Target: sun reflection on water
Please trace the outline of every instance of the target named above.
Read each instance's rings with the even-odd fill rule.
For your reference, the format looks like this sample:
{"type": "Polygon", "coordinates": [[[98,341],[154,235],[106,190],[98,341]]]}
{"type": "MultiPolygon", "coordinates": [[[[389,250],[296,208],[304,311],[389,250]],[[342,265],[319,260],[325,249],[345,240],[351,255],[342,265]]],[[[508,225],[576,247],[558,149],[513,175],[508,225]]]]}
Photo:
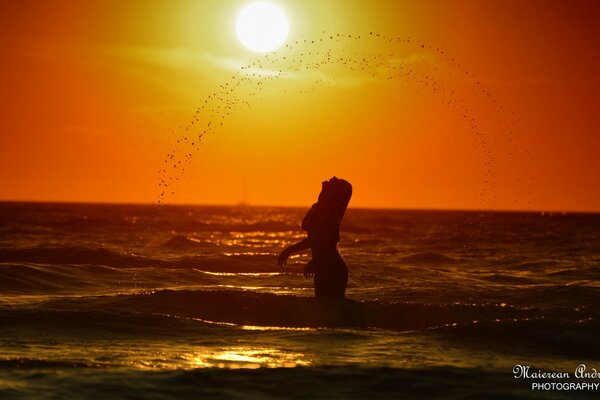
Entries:
{"type": "Polygon", "coordinates": [[[280,272],[221,272],[207,271],[196,268],[193,268],[194,271],[199,272],[203,274],[217,276],[245,276],[258,277],[275,276],[284,275],[280,272]]]}
{"type": "Polygon", "coordinates": [[[299,366],[307,366],[311,364],[306,355],[301,353],[287,352],[275,348],[263,347],[232,347],[206,353],[189,355],[187,358],[191,367],[196,368],[221,368],[238,369],[243,368],[254,369],[263,367],[272,368],[289,368],[299,366]]]}
{"type": "Polygon", "coordinates": [[[257,346],[241,346],[214,348],[204,346],[193,350],[176,349],[159,351],[140,357],[134,357],[123,361],[125,365],[139,369],[164,370],[210,368],[235,369],[280,368],[291,368],[301,366],[309,366],[314,364],[309,355],[303,353],[284,350],[273,347],[257,346]]]}

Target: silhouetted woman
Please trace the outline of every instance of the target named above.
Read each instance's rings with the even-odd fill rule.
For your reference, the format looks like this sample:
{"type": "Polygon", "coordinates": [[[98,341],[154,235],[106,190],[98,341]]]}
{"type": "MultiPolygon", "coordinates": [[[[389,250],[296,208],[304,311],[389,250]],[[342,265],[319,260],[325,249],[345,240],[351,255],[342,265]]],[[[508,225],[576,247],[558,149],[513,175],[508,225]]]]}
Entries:
{"type": "Polygon", "coordinates": [[[340,239],[339,232],[340,225],[352,194],[352,187],[348,181],[334,177],[322,183],[322,189],[317,202],[313,205],[304,218],[301,226],[307,233],[307,238],[284,249],[278,257],[278,266],[283,267],[291,254],[311,248],[312,259],[304,269],[304,277],[314,276],[315,296],[320,297],[333,297],[344,298],[348,277],[347,267],[341,256],[337,245],[340,239]]]}

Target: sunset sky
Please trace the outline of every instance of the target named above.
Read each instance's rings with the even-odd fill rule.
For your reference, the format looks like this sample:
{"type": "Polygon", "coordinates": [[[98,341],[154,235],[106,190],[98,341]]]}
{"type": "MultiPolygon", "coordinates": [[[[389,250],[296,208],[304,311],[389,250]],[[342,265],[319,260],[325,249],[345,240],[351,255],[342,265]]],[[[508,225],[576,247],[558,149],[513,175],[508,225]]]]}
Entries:
{"type": "Polygon", "coordinates": [[[120,202],[154,202],[159,200],[161,168],[172,168],[167,154],[191,153],[184,172],[168,170],[168,196],[163,200],[170,203],[280,205],[307,206],[316,199],[322,181],[334,175],[349,180],[355,187],[351,207],[370,207],[600,211],[600,27],[600,3],[593,1],[306,1],[274,0],[285,12],[291,25],[287,45],[273,55],[269,65],[253,66],[254,77],[239,69],[265,56],[245,48],[236,37],[235,22],[240,11],[253,1],[164,0],[28,1],[2,2],[0,44],[2,95],[2,133],[0,137],[0,200],[120,202]],[[303,71],[291,59],[314,63],[328,50],[333,57],[383,60],[386,69],[399,65],[414,72],[396,80],[335,64],[303,71]],[[221,106],[207,97],[243,78],[244,82],[230,98],[241,105],[224,119],[197,108],[221,106]],[[224,122],[192,147],[177,140],[195,141],[210,119],[224,122]],[[281,71],[281,77],[263,81],[273,70],[281,71]],[[433,92],[430,77],[439,85],[433,92]],[[399,38],[398,43],[383,38],[399,38]]]}

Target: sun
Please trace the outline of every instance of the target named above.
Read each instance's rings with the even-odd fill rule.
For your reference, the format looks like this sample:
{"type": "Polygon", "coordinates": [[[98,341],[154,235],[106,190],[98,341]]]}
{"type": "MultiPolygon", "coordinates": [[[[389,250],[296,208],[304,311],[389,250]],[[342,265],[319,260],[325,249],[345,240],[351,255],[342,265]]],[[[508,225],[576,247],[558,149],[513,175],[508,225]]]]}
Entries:
{"type": "Polygon", "coordinates": [[[239,40],[244,46],[253,51],[263,53],[273,51],[282,45],[287,38],[289,30],[289,25],[287,17],[283,10],[275,4],[268,2],[257,2],[249,5],[242,10],[238,16],[236,23],[236,30],[239,40]]]}

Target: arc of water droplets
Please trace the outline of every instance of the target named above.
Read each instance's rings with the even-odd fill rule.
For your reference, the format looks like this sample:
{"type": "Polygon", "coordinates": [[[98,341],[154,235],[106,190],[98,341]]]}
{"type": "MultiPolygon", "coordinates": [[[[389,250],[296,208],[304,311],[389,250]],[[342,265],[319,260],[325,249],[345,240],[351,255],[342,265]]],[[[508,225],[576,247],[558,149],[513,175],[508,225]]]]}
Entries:
{"type": "MultiPolygon", "coordinates": [[[[518,121],[506,117],[502,106],[491,92],[483,86],[474,74],[466,69],[442,49],[411,38],[388,37],[371,31],[365,35],[331,34],[323,31],[321,37],[310,39],[302,38],[278,51],[258,57],[240,69],[237,75],[233,75],[213,93],[209,95],[196,110],[190,121],[179,129],[178,147],[166,155],[163,168],[159,170],[159,195],[158,204],[164,203],[168,196],[175,194],[174,184],[190,165],[194,151],[199,150],[199,146],[204,137],[221,129],[231,115],[242,107],[251,107],[251,101],[259,100],[267,83],[288,78],[290,74],[305,72],[318,72],[329,66],[343,67],[352,73],[358,72],[364,77],[386,81],[403,80],[418,83],[435,95],[444,99],[444,104],[468,123],[470,132],[476,137],[484,158],[484,184],[481,191],[481,205],[489,197],[494,201],[494,193],[488,193],[488,186],[496,187],[496,158],[480,125],[473,109],[460,94],[458,86],[466,86],[469,92],[481,95],[488,100],[498,117],[497,123],[503,125],[511,148],[511,154],[515,153],[520,139],[515,126],[518,121]],[[374,42],[378,45],[398,46],[403,45],[407,50],[402,54],[391,51],[385,55],[363,53],[356,45],[374,42]],[[426,66],[424,62],[408,62],[406,51],[410,51],[409,56],[416,51],[432,55],[446,64],[435,63],[426,66]],[[440,67],[451,66],[444,73],[440,67]],[[250,92],[245,95],[239,94],[243,90],[250,92]]],[[[335,81],[336,77],[325,77],[321,75],[312,79],[309,86],[299,90],[283,89],[284,92],[301,94],[314,91],[320,85],[335,81]]]]}

